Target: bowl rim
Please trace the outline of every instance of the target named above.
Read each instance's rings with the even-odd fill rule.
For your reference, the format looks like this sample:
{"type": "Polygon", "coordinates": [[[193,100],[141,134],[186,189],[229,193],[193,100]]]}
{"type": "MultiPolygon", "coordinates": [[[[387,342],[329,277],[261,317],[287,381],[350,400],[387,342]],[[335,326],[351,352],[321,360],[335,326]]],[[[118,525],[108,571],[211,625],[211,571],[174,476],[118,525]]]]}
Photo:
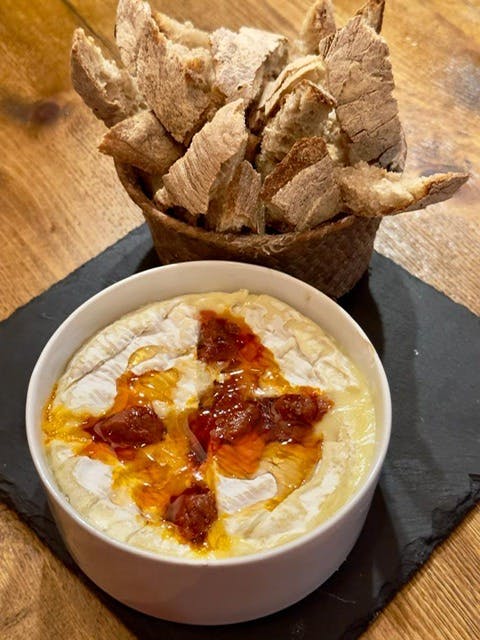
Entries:
{"type": "Polygon", "coordinates": [[[32,372],[28,387],[25,412],[28,447],[38,475],[47,493],[70,518],[87,533],[122,552],[130,553],[148,560],[180,566],[203,567],[213,568],[245,565],[274,558],[290,552],[333,530],[346,515],[355,509],[376,482],[385,458],[391,437],[391,397],[388,381],[381,361],[375,349],[363,330],[353,318],[331,298],[312,286],[288,274],[263,266],[232,261],[205,260],[201,261],[191,261],[161,266],[143,271],[120,280],[103,289],[76,308],[58,327],[44,346],[32,372]],[[280,278],[284,283],[301,287],[344,318],[351,327],[371,348],[374,366],[380,384],[378,389],[380,406],[384,414],[384,420],[382,425],[383,437],[368,473],[361,484],[345,503],[329,517],[309,531],[281,545],[252,553],[228,558],[183,558],[146,550],[115,539],[107,535],[85,520],[73,507],[54,481],[46,471],[49,467],[41,439],[35,440],[41,426],[36,424],[35,414],[39,403],[36,392],[37,385],[50,354],[70,324],[88,308],[101,298],[111,295],[117,289],[131,285],[154,272],[172,272],[193,266],[195,269],[212,267],[219,268],[225,267],[269,272],[272,277],[280,278]]]}

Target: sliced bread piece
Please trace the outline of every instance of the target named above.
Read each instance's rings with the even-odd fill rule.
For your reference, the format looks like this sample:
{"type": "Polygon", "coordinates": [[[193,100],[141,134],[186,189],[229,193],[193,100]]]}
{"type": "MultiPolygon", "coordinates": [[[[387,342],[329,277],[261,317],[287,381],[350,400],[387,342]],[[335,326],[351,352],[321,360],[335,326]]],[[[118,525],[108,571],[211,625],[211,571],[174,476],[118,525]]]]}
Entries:
{"type": "Polygon", "coordinates": [[[72,83],[76,91],[92,110],[96,117],[104,121],[107,126],[111,127],[144,107],[144,103],[133,80],[124,69],[119,69],[114,61],[106,59],[92,37],[87,36],[83,29],[79,28],[74,31],[71,55],[71,71],[72,83]]]}
{"type": "Polygon", "coordinates": [[[394,162],[398,164],[405,147],[398,112],[397,103],[392,94],[394,84],[387,43],[372,28],[368,26],[362,16],[356,16],[333,36],[322,41],[321,46],[328,72],[328,88],[337,101],[337,116],[341,127],[350,140],[349,153],[350,165],[360,161],[375,162],[387,168],[394,162]]]}
{"type": "Polygon", "coordinates": [[[215,84],[230,102],[242,97],[247,106],[258,98],[265,81],[277,75],[286,62],[287,56],[287,39],[283,36],[274,33],[246,27],[241,27],[238,33],[224,28],[219,28],[211,34],[211,45],[215,71],[215,84]]]}
{"type": "Polygon", "coordinates": [[[382,28],[385,4],[385,0],[368,0],[365,5],[362,6],[356,14],[359,15],[366,21],[366,23],[378,33],[380,33],[382,28]]]}
{"type": "Polygon", "coordinates": [[[226,179],[235,172],[236,167],[244,157],[248,138],[248,134],[245,124],[243,100],[239,99],[220,108],[212,119],[193,138],[190,146],[183,157],[173,164],[163,181],[165,189],[156,195],[156,201],[163,208],[170,206],[181,207],[195,217],[208,212],[212,189],[219,190],[219,178],[227,173],[226,179]],[[227,164],[229,170],[224,172],[227,164]]]}
{"type": "Polygon", "coordinates": [[[171,42],[159,29],[155,21],[151,18],[146,21],[140,40],[137,61],[137,77],[138,85],[149,107],[155,114],[167,130],[178,142],[188,144],[191,136],[203,126],[214,106],[215,95],[212,91],[213,71],[211,54],[203,48],[190,49],[182,45],[171,42]]]}
{"type": "Polygon", "coordinates": [[[258,133],[262,130],[268,118],[273,116],[280,106],[284,97],[302,80],[309,80],[315,84],[321,85],[326,79],[326,68],[321,58],[316,55],[308,55],[294,60],[285,67],[283,69],[275,80],[267,82],[255,108],[251,110],[249,117],[249,127],[253,132],[258,133]]]}
{"type": "Polygon", "coordinates": [[[232,232],[237,233],[246,228],[256,233],[263,233],[265,229],[264,208],[260,199],[261,177],[248,161],[244,160],[237,166],[231,179],[220,193],[218,198],[211,199],[207,220],[209,227],[221,233],[232,232]]]}
{"type": "Polygon", "coordinates": [[[152,15],[149,3],[143,0],[118,0],[116,15],[115,34],[116,43],[120,53],[121,60],[131,75],[135,76],[137,68],[137,60],[140,43],[140,39],[147,21],[151,19],[152,15]]]}
{"type": "Polygon", "coordinates": [[[328,153],[326,145],[322,138],[316,137],[298,140],[284,158],[266,178],[261,191],[261,198],[267,204],[266,219],[268,224],[282,231],[294,230],[299,231],[315,227],[320,223],[333,217],[340,211],[341,202],[340,191],[335,178],[334,164],[328,153]]]}
{"type": "Polygon", "coordinates": [[[309,55],[294,60],[285,67],[274,81],[266,85],[258,104],[258,110],[262,111],[264,117],[270,117],[279,106],[282,98],[288,93],[302,80],[309,80],[316,84],[321,84],[326,78],[326,71],[325,66],[321,58],[316,55],[309,55]]]}
{"type": "Polygon", "coordinates": [[[180,158],[185,149],[173,140],[159,121],[152,112],[144,110],[124,120],[113,127],[107,132],[98,148],[104,154],[112,156],[116,161],[134,166],[152,175],[162,175],[167,172],[171,165],[180,158]]]}
{"type": "Polygon", "coordinates": [[[305,16],[299,35],[299,39],[295,42],[294,55],[303,56],[310,54],[318,54],[320,41],[324,38],[335,32],[336,28],[332,0],[316,0],[311,6],[305,16]]]}
{"type": "Polygon", "coordinates": [[[325,137],[329,114],[335,104],[335,100],[327,91],[307,80],[301,80],[285,98],[282,105],[276,115],[268,121],[264,129],[260,153],[256,161],[256,165],[263,177],[269,174],[273,169],[284,157],[298,139],[318,136],[325,137]]]}
{"type": "Polygon", "coordinates": [[[369,165],[365,161],[354,166],[338,169],[336,175],[341,190],[344,209],[349,211],[358,216],[373,217],[385,216],[424,208],[429,205],[448,199],[468,180],[468,173],[454,173],[436,174],[425,177],[415,177],[389,172],[381,168],[369,165]]]}
{"type": "Polygon", "coordinates": [[[153,10],[152,15],[160,30],[171,41],[190,48],[202,47],[206,49],[210,47],[209,33],[197,28],[189,21],[183,23],[176,20],[159,11],[153,10]]]}

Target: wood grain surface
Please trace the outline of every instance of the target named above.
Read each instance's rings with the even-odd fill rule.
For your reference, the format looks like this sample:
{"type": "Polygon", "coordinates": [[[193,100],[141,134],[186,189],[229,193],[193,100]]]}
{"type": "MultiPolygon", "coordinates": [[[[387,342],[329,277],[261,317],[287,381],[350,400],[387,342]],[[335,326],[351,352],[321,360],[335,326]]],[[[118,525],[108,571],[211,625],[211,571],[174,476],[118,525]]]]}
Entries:
{"type": "MultiPolygon", "coordinates": [[[[0,149],[0,318],[4,317],[142,222],[142,217],[118,185],[111,162],[95,150],[104,126],[94,119],[71,88],[67,67],[72,29],[80,25],[101,39],[104,49],[112,51],[115,0],[46,0],[1,0],[0,9],[0,149]]],[[[450,169],[469,169],[472,179],[453,200],[425,211],[383,221],[375,246],[378,250],[476,313],[480,313],[480,215],[477,203],[480,195],[480,1],[468,0],[454,3],[448,0],[388,0],[383,32],[390,45],[400,108],[409,146],[408,169],[426,173],[450,169]]],[[[0,509],[0,638],[13,639],[113,638],[121,640],[132,637],[86,587],[64,567],[6,507],[0,509]]],[[[480,638],[480,509],[470,515],[364,634],[366,638],[394,640],[436,638],[467,640],[480,638]]],[[[192,20],[207,30],[222,25],[235,28],[245,24],[294,34],[308,5],[308,0],[159,0],[153,4],[177,18],[192,20]]],[[[339,22],[345,20],[362,1],[336,0],[339,22]]]]}

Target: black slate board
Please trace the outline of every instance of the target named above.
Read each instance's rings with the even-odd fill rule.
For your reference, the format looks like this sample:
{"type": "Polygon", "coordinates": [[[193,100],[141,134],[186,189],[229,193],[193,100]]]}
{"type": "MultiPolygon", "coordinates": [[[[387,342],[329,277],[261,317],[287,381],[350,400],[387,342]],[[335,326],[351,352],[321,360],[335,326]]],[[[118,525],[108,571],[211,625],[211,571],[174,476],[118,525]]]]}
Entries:
{"type": "MultiPolygon", "coordinates": [[[[369,273],[341,303],[362,326],[381,355],[391,386],[394,416],[392,441],[382,475],[364,530],[347,561],[331,579],[306,599],[282,612],[254,622],[213,628],[192,627],[156,620],[125,607],[98,590],[86,577],[82,578],[139,638],[236,640],[242,638],[307,640],[320,637],[324,640],[357,638],[375,614],[381,609],[480,498],[480,445],[479,441],[480,363],[479,319],[464,308],[412,276],[392,262],[375,253],[369,273]]],[[[0,409],[0,499],[11,505],[73,571],[80,573],[60,540],[29,455],[24,430],[24,403],[29,377],[38,355],[51,334],[74,308],[104,287],[135,272],[158,264],[146,226],[142,226],[0,323],[0,370],[2,374],[0,409]]]]}

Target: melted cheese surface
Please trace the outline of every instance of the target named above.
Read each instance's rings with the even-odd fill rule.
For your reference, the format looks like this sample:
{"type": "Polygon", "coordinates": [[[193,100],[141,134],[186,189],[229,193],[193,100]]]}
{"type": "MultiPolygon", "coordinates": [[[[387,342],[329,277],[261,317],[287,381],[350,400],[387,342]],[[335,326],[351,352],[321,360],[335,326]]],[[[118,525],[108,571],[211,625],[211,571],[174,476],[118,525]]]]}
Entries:
{"type": "MultiPolygon", "coordinates": [[[[242,290],[232,293],[195,294],[149,305],[123,317],[95,335],[72,358],[58,382],[46,411],[43,425],[48,459],[59,487],[74,508],[85,520],[112,538],[159,554],[202,559],[248,554],[280,545],[306,533],[333,514],[352,496],[369,470],[375,444],[375,415],[371,394],[363,377],[337,344],[314,323],[281,301],[265,295],[254,295],[242,290]],[[163,372],[161,392],[146,381],[145,391],[157,415],[164,419],[172,409],[183,410],[196,407],[200,396],[212,383],[212,372],[205,363],[197,359],[196,349],[199,332],[199,314],[201,310],[227,311],[244,319],[263,344],[272,352],[284,378],[293,385],[306,385],[320,390],[333,401],[333,406],[316,427],[322,439],[322,453],[312,473],[292,491],[280,492],[290,483],[298,465],[277,446],[271,455],[262,460],[253,478],[233,478],[223,474],[214,464],[210,471],[209,484],[215,487],[218,517],[209,534],[207,547],[197,549],[173,536],[171,526],[153,517],[154,509],[140,508],[132,497],[132,488],[123,478],[126,463],[106,450],[103,455],[88,456],[89,436],[80,428],[86,416],[102,416],[115,402],[118,378],[127,373],[136,375],[142,380],[152,372],[163,372]]],[[[158,458],[166,461],[181,446],[173,431],[158,446],[158,458]]],[[[275,389],[264,388],[260,393],[275,393],[275,389]]]]}

